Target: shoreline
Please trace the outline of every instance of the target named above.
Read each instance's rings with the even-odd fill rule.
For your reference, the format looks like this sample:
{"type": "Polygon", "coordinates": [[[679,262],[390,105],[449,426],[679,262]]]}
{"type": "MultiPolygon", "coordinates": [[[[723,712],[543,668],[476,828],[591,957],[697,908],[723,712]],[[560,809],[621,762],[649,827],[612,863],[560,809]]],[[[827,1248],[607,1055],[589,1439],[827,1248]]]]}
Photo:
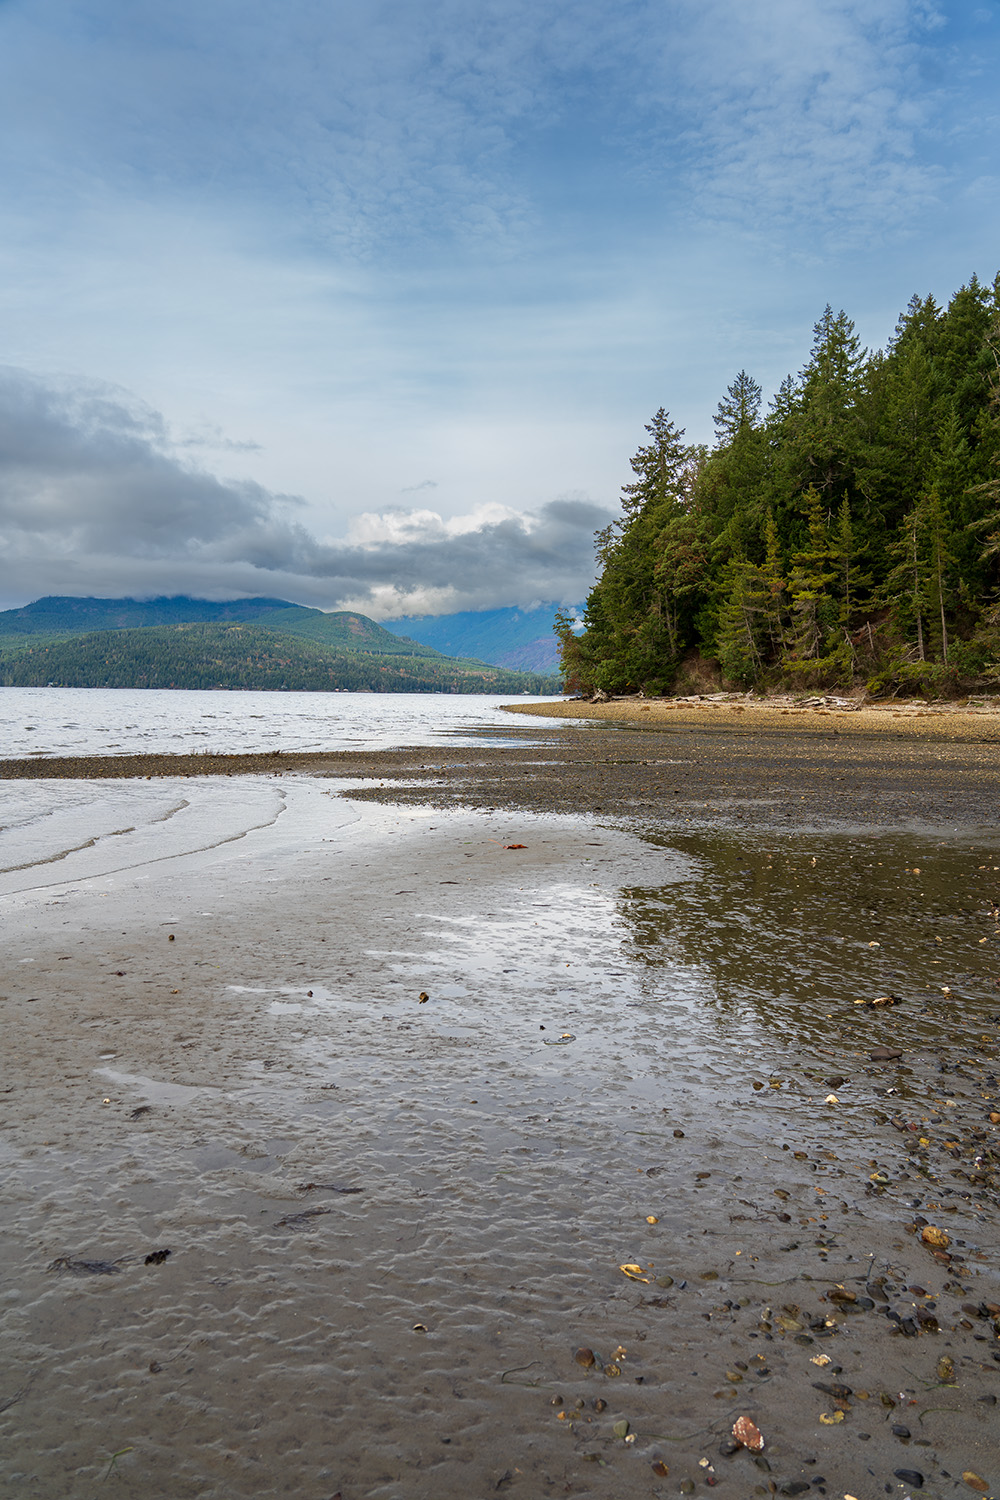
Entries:
{"type": "Polygon", "coordinates": [[[859,704],[850,700],[818,699],[808,703],[788,698],[759,699],[752,695],[722,694],[680,699],[613,699],[602,704],[576,698],[560,703],[502,704],[506,712],[549,718],[589,720],[608,723],[623,723],[635,728],[657,728],[678,723],[773,732],[791,729],[783,720],[792,719],[796,727],[827,726],[823,721],[834,720],[837,733],[853,735],[908,732],[916,736],[930,735],[950,739],[970,738],[1000,741],[1000,700],[990,699],[985,707],[943,702],[927,704],[909,702],[890,705],[859,704]]]}
{"type": "Polygon", "coordinates": [[[561,713],[549,730],[512,723],[500,746],[492,729],[473,745],[233,756],[207,754],[58,758],[0,762],[0,782],[15,797],[17,783],[151,782],[241,783],[247,775],[278,790],[303,779],[361,803],[577,815],[619,819],[627,825],[672,830],[703,826],[790,832],[819,827],[865,830],[901,828],[987,833],[997,827],[997,762],[995,738],[979,732],[980,720],[967,720],[957,736],[938,730],[941,720],[876,726],[819,719],[761,724],[708,712],[661,721],[619,722],[606,714],[600,723],[561,713]]]}

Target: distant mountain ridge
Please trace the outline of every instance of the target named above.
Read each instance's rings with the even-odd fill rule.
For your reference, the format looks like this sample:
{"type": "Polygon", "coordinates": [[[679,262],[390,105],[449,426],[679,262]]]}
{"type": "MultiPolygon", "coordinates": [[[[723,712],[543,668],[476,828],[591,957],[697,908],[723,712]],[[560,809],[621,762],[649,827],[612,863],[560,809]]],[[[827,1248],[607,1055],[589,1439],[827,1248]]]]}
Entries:
{"type": "Polygon", "coordinates": [[[558,644],[554,631],[555,612],[560,606],[554,603],[546,603],[526,611],[513,607],[436,616],[408,617],[383,622],[387,631],[413,639],[447,654],[476,658],[497,665],[520,670],[554,672],[558,670],[558,644]]]}
{"type": "Polygon", "coordinates": [[[254,621],[266,614],[300,607],[282,599],[261,598],[216,602],[181,596],[160,597],[148,600],[61,596],[46,596],[19,608],[0,612],[0,634],[63,634],[87,631],[136,628],[202,621],[254,621]]]}
{"type": "Polygon", "coordinates": [[[59,637],[86,632],[145,628],[195,623],[260,623],[271,629],[300,635],[330,646],[432,657],[442,654],[424,644],[399,638],[399,632],[390,632],[363,615],[352,612],[327,613],[279,599],[260,598],[215,602],[184,596],[161,597],[148,600],[87,598],[48,596],[18,609],[0,612],[0,636],[41,635],[59,637]]]}
{"type": "Polygon", "coordinates": [[[475,659],[445,655],[430,645],[406,638],[353,611],[326,613],[283,600],[262,598],[217,602],[178,596],[144,601],[50,596],[19,609],[0,612],[0,685],[213,688],[326,691],[546,693],[560,690],[555,675],[524,672],[475,659]]]}

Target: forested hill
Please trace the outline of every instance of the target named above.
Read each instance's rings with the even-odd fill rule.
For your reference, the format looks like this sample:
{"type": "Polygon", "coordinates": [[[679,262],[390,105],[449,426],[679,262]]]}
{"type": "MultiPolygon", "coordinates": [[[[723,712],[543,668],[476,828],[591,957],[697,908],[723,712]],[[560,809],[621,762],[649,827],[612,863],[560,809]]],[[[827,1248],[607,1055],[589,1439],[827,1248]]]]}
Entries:
{"type": "Polygon", "coordinates": [[[576,635],[567,616],[559,622],[564,666],[574,687],[664,693],[701,685],[714,670],[728,686],[866,686],[872,691],[945,692],[1000,682],[1000,276],[990,287],[973,278],[941,309],[931,297],[912,297],[885,350],[863,351],[848,315],[825,309],[801,372],[784,380],[765,411],[760,384],[741,370],[717,406],[715,446],[689,445],[663,408],[645,428],[649,438],[630,462],[636,480],[623,489],[621,518],[596,538],[601,575],[586,604],[584,633],[576,635]]]}
{"type": "Polygon", "coordinates": [[[254,623],[266,629],[302,636],[333,648],[442,659],[442,654],[431,646],[401,637],[358,612],[325,612],[283,600],[264,597],[217,602],[182,596],[161,597],[148,600],[47,596],[21,608],[0,612],[0,638],[42,636],[54,639],[87,632],[134,629],[190,623],[254,623]]]}
{"type": "Polygon", "coordinates": [[[7,686],[63,686],[74,687],[411,692],[534,694],[558,691],[558,680],[440,656],[342,648],[246,622],[180,624],[79,633],[55,641],[38,635],[5,638],[0,651],[0,684],[7,686]]]}

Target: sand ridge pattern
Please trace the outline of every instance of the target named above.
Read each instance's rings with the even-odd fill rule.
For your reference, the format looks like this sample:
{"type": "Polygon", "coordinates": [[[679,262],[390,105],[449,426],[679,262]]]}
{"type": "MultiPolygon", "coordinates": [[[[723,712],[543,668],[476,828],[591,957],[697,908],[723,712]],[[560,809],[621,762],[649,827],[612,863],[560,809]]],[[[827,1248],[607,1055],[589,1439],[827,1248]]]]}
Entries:
{"type": "MultiPolygon", "coordinates": [[[[261,778],[284,791],[290,808],[273,830],[161,864],[5,896],[3,1321],[0,1492],[77,1500],[88,1495],[446,1500],[497,1493],[610,1497],[682,1494],[712,1478],[721,1494],[896,1492],[902,1470],[942,1497],[971,1472],[995,1488],[997,1190],[998,840],[985,818],[991,777],[983,746],[893,742],[883,761],[867,743],[580,729],[556,742],[329,757],[261,778]],[[763,1453],[724,1451],[742,1413],[765,1434],[763,1453]],[[922,1241],[926,1224],[947,1235],[943,1248],[922,1241]]],[[[239,784],[220,776],[205,788],[222,799],[239,784]]]]}

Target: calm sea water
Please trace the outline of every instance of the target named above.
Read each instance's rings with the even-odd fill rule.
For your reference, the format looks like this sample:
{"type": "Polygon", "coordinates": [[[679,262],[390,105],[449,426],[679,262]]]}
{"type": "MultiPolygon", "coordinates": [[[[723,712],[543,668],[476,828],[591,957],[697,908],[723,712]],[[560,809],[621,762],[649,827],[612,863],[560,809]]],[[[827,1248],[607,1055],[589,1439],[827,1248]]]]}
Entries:
{"type": "MultiPolygon", "coordinates": [[[[311,776],[218,778],[9,780],[0,782],[0,897],[36,892],[46,899],[57,887],[154,870],[198,869],[221,860],[277,857],[342,837],[353,816],[311,776]]],[[[444,744],[503,743],[512,728],[525,725],[502,712],[500,696],[431,694],[347,694],[79,689],[0,688],[0,758],[112,755],[150,753],[354,750],[444,744]]],[[[543,727],[546,737],[566,729],[548,720],[543,727]]]]}
{"type": "Polygon", "coordinates": [[[499,708],[511,695],[390,694],[41,688],[0,688],[0,758],[212,751],[246,754],[263,750],[316,751],[455,743],[482,742],[482,729],[509,730],[515,722],[499,708]]]}

